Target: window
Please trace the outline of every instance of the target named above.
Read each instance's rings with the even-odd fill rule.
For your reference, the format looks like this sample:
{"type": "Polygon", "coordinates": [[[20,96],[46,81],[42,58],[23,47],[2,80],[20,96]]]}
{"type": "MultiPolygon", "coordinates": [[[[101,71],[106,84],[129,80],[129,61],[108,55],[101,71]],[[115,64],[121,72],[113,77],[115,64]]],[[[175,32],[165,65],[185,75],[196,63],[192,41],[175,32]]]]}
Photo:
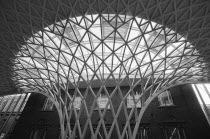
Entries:
{"type": "Polygon", "coordinates": [[[80,96],[76,96],[75,99],[72,95],[73,103],[71,102],[69,107],[68,108],[69,111],[72,107],[72,103],[74,107],[77,111],[78,110],[81,108],[81,104],[82,98],[80,96]]]}
{"type": "MultiPolygon", "coordinates": [[[[134,139],[149,139],[150,129],[148,124],[142,124],[144,125],[140,125],[138,129],[138,131],[136,135],[136,138],[134,139]]],[[[130,139],[131,138],[129,134],[128,129],[127,130],[125,135],[125,139],[130,139]]],[[[133,132],[135,125],[133,124],[130,125],[131,129],[131,132],[133,132]]]]}
{"type": "Polygon", "coordinates": [[[128,95],[127,100],[127,108],[131,108],[136,104],[137,109],[138,108],[141,108],[141,104],[140,95],[137,91],[134,95],[130,94],[128,95]]]}
{"type": "MultiPolygon", "coordinates": [[[[101,92],[101,93],[97,99],[98,104],[101,109],[105,109],[106,106],[109,100],[106,94],[104,93],[106,92],[101,92]]],[[[109,103],[107,109],[110,109],[110,105],[109,103]]]]}
{"type": "Polygon", "coordinates": [[[160,106],[169,106],[174,105],[173,102],[170,91],[166,90],[166,91],[162,93],[158,96],[158,101],[159,99],[160,106]]]}
{"type": "Polygon", "coordinates": [[[149,137],[148,138],[149,134],[149,130],[148,129],[150,128],[144,127],[140,127],[139,132],[137,132],[136,137],[136,139],[148,139],[149,137]]]}
{"type": "Polygon", "coordinates": [[[40,119],[36,121],[35,122],[33,125],[30,135],[29,139],[45,139],[47,135],[47,131],[49,127],[48,126],[49,124],[47,120],[45,119],[40,119]]]}
{"type": "Polygon", "coordinates": [[[78,110],[80,109],[81,105],[81,97],[75,97],[73,104],[74,108],[78,110]]]}
{"type": "MultiPolygon", "coordinates": [[[[103,127],[102,128],[102,124],[101,127],[100,127],[97,135],[97,139],[106,139],[106,138],[103,127]]],[[[111,125],[109,124],[105,124],[105,127],[106,131],[109,131],[111,127],[111,125]]],[[[95,133],[98,125],[93,125],[93,129],[95,133]]]]}
{"type": "Polygon", "coordinates": [[[53,102],[48,98],[47,98],[44,105],[43,110],[49,111],[47,110],[53,110],[53,102]]]}
{"type": "Polygon", "coordinates": [[[162,129],[162,139],[186,139],[186,135],[183,127],[181,126],[174,126],[166,125],[168,126],[164,126],[160,129],[162,129]]]}
{"type": "Polygon", "coordinates": [[[169,138],[172,139],[180,139],[179,135],[180,137],[179,133],[180,135],[178,128],[174,127],[176,128],[169,128],[167,129],[169,134],[169,138]]]}
{"type": "Polygon", "coordinates": [[[32,131],[29,138],[32,139],[45,139],[46,137],[47,132],[46,131],[45,129],[35,129],[37,130],[32,130],[32,131]]]}

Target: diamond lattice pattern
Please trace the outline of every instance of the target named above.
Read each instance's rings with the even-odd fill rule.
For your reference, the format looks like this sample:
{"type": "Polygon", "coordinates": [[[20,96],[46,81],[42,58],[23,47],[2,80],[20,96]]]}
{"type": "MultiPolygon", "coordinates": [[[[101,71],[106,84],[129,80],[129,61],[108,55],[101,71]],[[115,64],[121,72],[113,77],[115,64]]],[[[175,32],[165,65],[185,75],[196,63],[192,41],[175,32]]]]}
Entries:
{"type": "Polygon", "coordinates": [[[32,37],[27,40],[26,44],[21,47],[21,51],[17,54],[14,67],[15,75],[14,80],[19,83],[19,87],[26,88],[37,88],[51,95],[54,100],[61,102],[63,114],[63,121],[68,121],[65,128],[66,136],[78,136],[83,139],[89,131],[93,137],[97,137],[102,131],[106,138],[110,138],[115,130],[119,139],[127,135],[132,136],[132,130],[130,123],[133,115],[138,115],[138,111],[135,104],[130,110],[127,110],[126,103],[126,98],[132,95],[136,105],[140,100],[143,105],[146,100],[145,93],[153,94],[160,88],[179,81],[184,82],[191,80],[199,80],[201,76],[204,80],[206,66],[193,46],[186,40],[186,36],[179,35],[171,29],[157,23],[140,18],[126,15],[102,14],[97,14],[93,15],[87,15],[69,18],[51,25],[36,33],[32,37]],[[97,99],[103,93],[104,99],[108,99],[105,108],[100,108],[97,99]],[[122,110],[126,122],[124,127],[120,129],[118,117],[122,110]],[[107,111],[111,111],[112,119],[110,127],[108,129],[105,118],[107,111]],[[76,97],[81,97],[81,109],[74,108],[73,102],[76,97]],[[94,127],[93,122],[94,113],[97,107],[99,118],[96,128],[94,127]],[[118,107],[114,106],[113,98],[117,96],[120,101],[118,107]],[[134,99],[137,92],[140,99],[134,99]],[[87,103],[89,98],[92,98],[92,103],[87,103]],[[81,123],[80,117],[83,117],[83,126],[81,123]],[[122,89],[122,86],[127,86],[128,89],[122,89]],[[72,116],[76,119],[71,123],[72,116]],[[69,109],[69,106],[73,107],[69,109]]]}

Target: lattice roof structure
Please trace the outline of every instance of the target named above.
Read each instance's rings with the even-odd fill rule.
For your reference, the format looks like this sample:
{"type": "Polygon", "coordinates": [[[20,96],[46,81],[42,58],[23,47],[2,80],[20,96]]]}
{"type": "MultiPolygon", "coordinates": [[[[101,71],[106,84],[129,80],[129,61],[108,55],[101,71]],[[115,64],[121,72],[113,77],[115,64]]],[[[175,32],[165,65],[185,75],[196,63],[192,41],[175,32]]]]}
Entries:
{"type": "Polygon", "coordinates": [[[125,15],[125,14],[149,20],[160,24],[172,29],[176,32],[185,37],[192,44],[196,47],[202,57],[206,62],[208,68],[208,56],[209,32],[209,2],[204,0],[200,1],[201,0],[167,1],[158,1],[152,0],[148,1],[144,0],[140,1],[122,1],[118,3],[115,1],[111,2],[103,1],[99,2],[95,1],[88,2],[84,1],[35,1],[31,2],[27,1],[8,1],[1,1],[0,27],[1,35],[1,62],[3,66],[1,66],[1,93],[6,92],[11,93],[17,88],[15,83],[13,81],[13,67],[14,63],[13,61],[20,48],[16,45],[22,46],[20,45],[25,43],[25,39],[29,38],[38,31],[58,21],[61,21],[71,17],[92,13],[108,13],[125,15]]]}
{"type": "Polygon", "coordinates": [[[200,57],[198,51],[186,39],[172,30],[161,25],[141,18],[123,15],[104,14],[106,15],[87,15],[68,19],[52,25],[35,34],[27,41],[26,45],[23,45],[16,57],[14,70],[16,75],[14,79],[19,87],[37,87],[45,91],[53,89],[53,85],[59,84],[64,90],[68,90],[77,86],[82,87],[87,86],[93,82],[97,81],[99,85],[107,85],[107,82],[113,81],[113,85],[123,82],[127,83],[132,79],[134,84],[140,82],[141,85],[145,84],[143,81],[153,80],[153,86],[160,84],[161,81],[163,86],[178,81],[198,80],[202,77],[207,76],[205,69],[206,65],[200,57]]]}
{"type": "Polygon", "coordinates": [[[99,131],[100,126],[103,126],[104,132],[107,138],[109,138],[115,126],[118,134],[118,138],[124,138],[126,129],[129,129],[129,137],[134,138],[136,133],[144,111],[150,102],[163,90],[174,85],[188,83],[205,82],[209,82],[209,66],[210,16],[210,2],[207,0],[169,0],[162,1],[152,0],[137,0],[91,1],[82,1],[78,0],[64,1],[13,1],[1,1],[0,22],[0,56],[1,63],[0,72],[1,83],[0,84],[1,96],[10,93],[14,93],[19,89],[25,89],[32,90],[37,89],[43,94],[49,97],[55,104],[58,110],[61,121],[61,133],[63,139],[67,136],[74,137],[76,130],[79,130],[80,139],[84,137],[89,125],[91,134],[96,137],[99,131]],[[112,108],[111,98],[116,92],[121,94],[121,103],[118,111],[124,110],[126,97],[130,94],[134,95],[134,90],[137,86],[141,86],[141,97],[137,101],[141,100],[143,105],[142,109],[136,120],[135,130],[131,131],[130,126],[130,115],[135,111],[135,107],[132,108],[132,112],[126,116],[126,124],[123,131],[119,131],[116,118],[113,121],[110,131],[106,132],[104,118],[106,111],[100,112],[100,121],[96,131],[92,128],[91,120],[88,118],[84,129],[81,129],[79,121],[71,128],[69,119],[73,113],[79,117],[81,113],[76,111],[71,104],[77,95],[81,96],[86,109],[86,113],[87,117],[91,117],[94,108],[99,95],[104,91],[108,98],[111,105],[113,117],[118,117],[119,112],[115,112],[112,108]],[[86,92],[91,92],[94,97],[94,104],[88,112],[85,100],[88,93],[82,93],[81,88],[86,89],[86,92]],[[120,89],[121,86],[129,86],[130,90],[124,95],[120,89]],[[73,97],[69,95],[69,89],[75,89],[73,97]],[[71,113],[65,113],[70,105],[72,106],[71,113]],[[115,87],[112,92],[107,91],[107,87],[115,87]],[[93,92],[93,88],[100,88],[97,92],[93,92]],[[67,126],[63,126],[65,121],[67,121],[67,126]],[[63,91],[65,95],[65,98],[61,95],[63,91]],[[149,97],[145,98],[145,94],[149,94],[149,97]]]}

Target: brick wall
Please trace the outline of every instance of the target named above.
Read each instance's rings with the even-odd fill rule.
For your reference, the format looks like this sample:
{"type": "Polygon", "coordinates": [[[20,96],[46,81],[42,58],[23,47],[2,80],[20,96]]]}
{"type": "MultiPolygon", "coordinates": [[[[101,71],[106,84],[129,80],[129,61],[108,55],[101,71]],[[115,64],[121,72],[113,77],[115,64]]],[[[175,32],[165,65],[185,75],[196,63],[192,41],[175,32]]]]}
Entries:
{"type": "MultiPolygon", "coordinates": [[[[184,85],[175,87],[170,90],[172,95],[173,101],[176,106],[170,107],[159,107],[159,103],[157,99],[153,101],[145,112],[142,121],[142,125],[146,124],[146,125],[150,127],[150,132],[149,139],[164,139],[160,136],[162,136],[161,128],[163,124],[179,124],[183,125],[186,133],[187,139],[210,138],[210,128],[201,109],[197,99],[190,85],[184,85]]],[[[28,139],[30,133],[38,121],[41,119],[46,121],[47,134],[46,138],[53,139],[57,139],[59,135],[59,120],[56,111],[40,111],[44,102],[45,97],[41,95],[36,94],[31,96],[21,117],[19,122],[16,126],[14,130],[13,135],[17,138],[28,139]]],[[[121,100],[120,94],[116,92],[112,99],[111,98],[115,112],[118,110],[121,100]]],[[[117,119],[120,130],[122,132],[125,122],[125,116],[123,108],[120,112],[120,115],[117,119]]],[[[107,110],[105,117],[106,124],[109,125],[113,122],[113,118],[111,110],[107,110]]],[[[80,118],[80,123],[83,130],[85,124],[87,117],[84,110],[83,105],[81,108],[82,114],[80,118]]],[[[93,115],[91,120],[93,125],[97,126],[99,119],[99,114],[98,110],[94,110],[93,115]]],[[[90,108],[93,104],[93,95],[89,92],[86,99],[86,103],[88,107],[88,111],[90,111],[90,108]]],[[[122,92],[126,93],[129,87],[121,87],[122,92]]],[[[117,138],[116,130],[115,128],[111,138],[117,138]]],[[[75,116],[72,115],[71,124],[75,124],[75,116]]],[[[131,119],[131,123],[135,123],[135,115],[133,115],[131,119]]],[[[86,138],[90,138],[90,130],[88,129],[86,136],[86,138]]],[[[110,93],[114,88],[107,88],[110,93]]],[[[82,89],[79,91],[83,92],[86,90],[82,89]]],[[[96,92],[99,89],[92,89],[96,92]]],[[[127,113],[131,112],[128,108],[127,113]]],[[[70,90],[70,94],[72,92],[75,90],[70,90]]],[[[138,109],[137,112],[138,114],[140,109],[138,109]]],[[[136,89],[138,90],[138,86],[136,89]]]]}

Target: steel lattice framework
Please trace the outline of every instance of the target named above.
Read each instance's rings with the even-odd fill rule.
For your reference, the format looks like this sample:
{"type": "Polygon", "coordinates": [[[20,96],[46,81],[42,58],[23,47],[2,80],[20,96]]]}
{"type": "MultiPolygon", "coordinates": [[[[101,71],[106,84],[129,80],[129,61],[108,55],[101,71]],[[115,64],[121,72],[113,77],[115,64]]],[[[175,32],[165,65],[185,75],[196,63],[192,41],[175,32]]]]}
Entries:
{"type": "Polygon", "coordinates": [[[66,132],[65,136],[71,137],[71,130],[78,130],[82,139],[90,126],[93,136],[97,136],[100,127],[103,127],[105,135],[109,138],[116,126],[119,138],[124,138],[125,132],[129,129],[131,137],[132,133],[130,127],[130,119],[136,109],[134,105],[132,112],[126,115],[126,125],[122,133],[118,128],[117,118],[121,110],[126,108],[125,101],[129,93],[134,97],[134,89],[137,85],[141,85],[141,95],[135,103],[141,100],[142,104],[148,99],[144,96],[147,92],[151,96],[167,85],[179,82],[184,82],[202,79],[207,75],[206,64],[199,56],[199,54],[191,44],[182,36],[172,30],[161,25],[141,18],[125,15],[102,14],[103,15],[87,15],[67,19],[52,25],[33,35],[21,49],[16,59],[14,68],[16,75],[14,79],[20,84],[20,87],[37,88],[49,94],[55,102],[59,102],[62,107],[63,120],[68,126],[64,127],[66,132]],[[92,128],[91,118],[93,111],[97,104],[97,99],[100,95],[104,90],[109,100],[104,111],[98,107],[101,119],[95,132],[92,128]],[[85,108],[87,117],[85,127],[82,131],[79,122],[82,108],[78,113],[72,104],[76,96],[82,97],[82,103],[85,108]],[[108,105],[111,105],[112,115],[115,119],[112,123],[111,129],[108,132],[105,127],[104,117],[108,105]],[[117,111],[114,111],[114,106],[112,102],[112,97],[117,93],[119,94],[121,102],[117,111]],[[93,96],[93,103],[89,112],[86,97],[90,92],[93,96]],[[72,129],[70,125],[70,118],[72,114],[76,115],[78,122],[77,121],[72,129]],[[127,85],[130,89],[123,95],[120,86],[127,85]],[[74,95],[70,97],[69,89],[74,89],[74,95]],[[110,92],[106,87],[114,86],[114,90],[110,92]],[[93,91],[95,87],[101,88],[97,92],[93,91]],[[80,88],[85,88],[85,92],[81,92],[80,88]],[[65,97],[61,96],[63,90],[65,93],[65,97]],[[66,112],[70,106],[70,112],[66,112]]]}
{"type": "Polygon", "coordinates": [[[143,79],[146,80],[146,87],[151,79],[153,86],[159,85],[161,87],[174,82],[179,81],[185,82],[190,80],[198,80],[202,77],[206,77],[206,65],[203,59],[199,57],[199,53],[195,49],[186,39],[172,30],[150,21],[135,17],[116,15],[91,15],[87,16],[73,18],[54,24],[37,33],[33,37],[28,40],[26,45],[22,46],[20,52],[17,56],[14,69],[17,76],[15,77],[20,86],[29,87],[37,87],[45,91],[53,89],[53,85],[60,84],[63,90],[68,90],[70,84],[74,87],[79,86],[78,84],[82,82],[87,85],[91,85],[94,80],[98,80],[98,84],[105,85],[110,80],[114,81],[114,84],[118,84],[124,80],[129,79],[133,79],[132,86],[138,82],[142,82],[141,85],[143,85],[143,79]]]}
{"type": "Polygon", "coordinates": [[[144,112],[151,101],[164,90],[175,85],[193,82],[209,81],[209,58],[208,47],[210,38],[209,37],[209,14],[208,1],[184,0],[168,0],[164,1],[146,0],[132,0],[128,1],[120,0],[107,1],[103,0],[84,1],[80,0],[72,1],[45,1],[37,2],[8,1],[8,4],[3,3],[1,10],[1,48],[0,58],[2,65],[0,68],[2,81],[0,84],[0,89],[4,92],[12,91],[10,89],[19,88],[33,90],[38,88],[38,93],[45,95],[53,101],[57,109],[60,118],[61,132],[61,138],[75,138],[76,134],[83,139],[88,131],[92,137],[96,138],[101,128],[107,139],[111,137],[112,133],[116,132],[119,138],[124,138],[126,134],[134,139],[144,112]],[[128,95],[134,96],[135,89],[140,86],[140,96],[135,102],[141,101],[142,107],[140,112],[137,111],[136,104],[128,113],[125,102],[128,95]],[[103,110],[98,106],[97,99],[102,92],[106,94],[108,102],[103,110]],[[113,120],[110,129],[107,131],[105,118],[108,108],[109,104],[113,120]],[[100,118],[97,127],[93,128],[92,121],[94,108],[97,107],[100,118]],[[83,109],[77,110],[72,104],[77,96],[82,97],[82,105],[83,109]],[[118,116],[123,111],[126,122],[122,130],[119,129],[118,116]],[[121,104],[115,110],[112,99],[117,93],[121,104]],[[132,115],[135,115],[135,126],[133,130],[130,125],[132,115]],[[82,114],[86,115],[84,126],[81,126],[80,119],[82,114]],[[86,100],[91,94],[93,103],[90,107],[86,100]],[[121,86],[129,86],[127,92],[122,91],[121,86]],[[75,115],[76,119],[72,127],[71,118],[75,115]],[[107,88],[113,87],[112,92],[107,88]],[[98,88],[97,92],[94,88],[98,88]]]}

